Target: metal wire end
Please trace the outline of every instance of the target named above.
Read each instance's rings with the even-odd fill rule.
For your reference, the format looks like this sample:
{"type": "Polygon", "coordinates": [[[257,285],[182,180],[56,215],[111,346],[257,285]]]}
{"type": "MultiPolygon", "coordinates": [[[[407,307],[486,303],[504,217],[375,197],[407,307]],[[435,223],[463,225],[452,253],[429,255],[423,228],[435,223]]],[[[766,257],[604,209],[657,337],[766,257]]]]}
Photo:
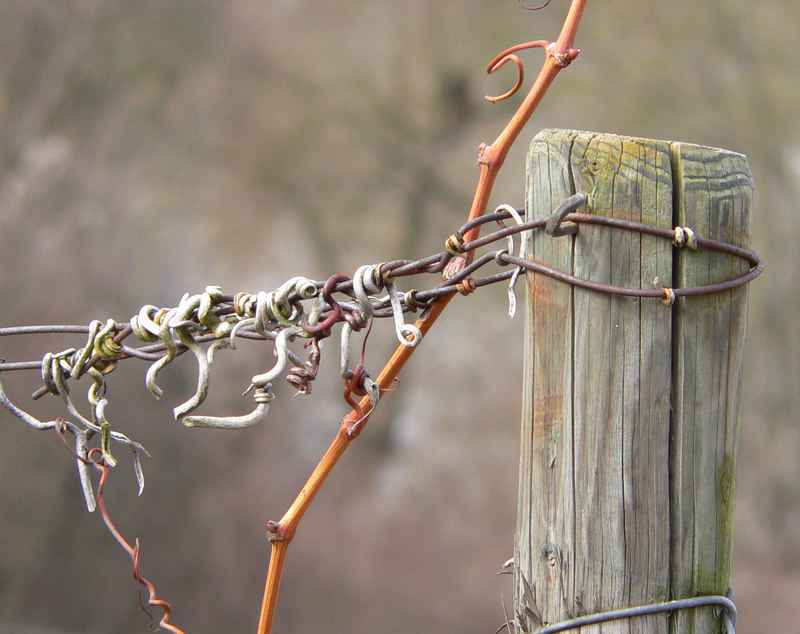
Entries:
{"type": "Polygon", "coordinates": [[[587,202],[587,195],[579,191],[565,200],[557,207],[552,216],[548,219],[545,230],[548,235],[555,237],[569,235],[573,234],[577,232],[577,225],[562,226],[565,217],[570,213],[576,211],[587,202]]]}
{"type": "Polygon", "coordinates": [[[561,632],[571,631],[597,624],[620,620],[628,620],[658,614],[675,612],[679,610],[691,610],[708,606],[721,610],[727,634],[735,634],[733,629],[737,615],[736,606],[728,596],[714,595],[701,595],[693,597],[600,612],[580,616],[556,623],[551,623],[541,628],[536,630],[537,634],[555,634],[561,632]]]}
{"type": "Polygon", "coordinates": [[[665,293],[665,298],[661,301],[666,305],[673,305],[676,300],[676,294],[674,289],[667,287],[663,286],[661,282],[659,277],[655,277],[653,281],[654,287],[661,291],[665,293]]]}
{"type": "MultiPolygon", "coordinates": [[[[736,611],[728,608],[722,608],[722,620],[726,630],[726,634],[735,634],[735,629],[736,611]]],[[[725,596],[731,603],[733,606],[734,592],[732,587],[728,587],[725,596]]]]}

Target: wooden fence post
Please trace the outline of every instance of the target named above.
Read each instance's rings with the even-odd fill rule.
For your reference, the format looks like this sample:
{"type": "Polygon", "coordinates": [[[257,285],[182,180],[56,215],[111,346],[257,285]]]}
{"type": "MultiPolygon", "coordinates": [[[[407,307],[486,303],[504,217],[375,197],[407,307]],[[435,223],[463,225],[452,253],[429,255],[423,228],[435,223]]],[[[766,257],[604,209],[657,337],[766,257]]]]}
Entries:
{"type": "MultiPolygon", "coordinates": [[[[528,273],[519,499],[515,554],[515,606],[520,630],[534,632],[543,625],[590,613],[709,594],[725,594],[729,583],[742,359],[747,313],[747,286],[713,295],[681,298],[671,307],[658,300],[615,296],[570,286],[538,273],[528,273]]],[[[699,235],[749,247],[752,181],[746,157],[732,152],[688,144],[564,130],[544,130],[535,137],[528,154],[526,207],[530,219],[550,216],[561,201],[579,191],[587,194],[586,212],[667,227],[689,226],[699,235]]],[[[582,224],[575,235],[554,238],[537,231],[527,256],[577,276],[617,286],[651,288],[656,277],[666,286],[688,287],[729,279],[747,269],[747,263],[722,253],[676,248],[667,240],[621,229],[582,224]]],[[[722,631],[714,607],[690,610],[584,627],[580,632],[701,634],[722,631]]]]}

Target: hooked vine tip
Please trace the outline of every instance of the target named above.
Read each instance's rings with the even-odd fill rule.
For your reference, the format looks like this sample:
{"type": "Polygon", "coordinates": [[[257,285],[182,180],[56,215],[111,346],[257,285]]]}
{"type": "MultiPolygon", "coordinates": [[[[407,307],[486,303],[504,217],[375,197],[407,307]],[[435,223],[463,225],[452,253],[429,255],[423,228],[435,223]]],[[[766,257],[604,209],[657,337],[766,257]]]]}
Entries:
{"type": "Polygon", "coordinates": [[[525,5],[522,0],[517,0],[517,3],[520,8],[533,11],[542,9],[546,7],[550,4],[551,0],[546,0],[543,4],[534,7],[530,7],[525,5]]]}

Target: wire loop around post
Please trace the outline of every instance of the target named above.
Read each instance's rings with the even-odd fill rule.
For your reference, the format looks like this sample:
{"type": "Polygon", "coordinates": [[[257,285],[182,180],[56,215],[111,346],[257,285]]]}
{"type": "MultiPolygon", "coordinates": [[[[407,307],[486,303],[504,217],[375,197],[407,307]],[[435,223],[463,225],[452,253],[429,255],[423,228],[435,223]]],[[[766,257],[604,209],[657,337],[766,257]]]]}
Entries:
{"type": "MultiPolygon", "coordinates": [[[[174,408],[175,418],[187,426],[243,428],[259,421],[266,415],[272,398],[271,383],[282,375],[301,394],[308,394],[320,363],[320,341],[332,334],[333,326],[342,325],[342,373],[349,378],[349,334],[364,327],[371,318],[394,318],[397,338],[405,349],[417,345],[423,330],[403,320],[405,313],[428,308],[440,298],[458,293],[469,294],[483,286],[502,281],[509,282],[509,313],[514,313],[513,285],[521,271],[531,271],[591,291],[624,296],[658,299],[668,305],[680,298],[722,292],[747,284],[765,269],[763,258],[749,249],[699,236],[689,227],[668,228],[578,211],[587,201],[587,195],[578,192],[559,205],[551,217],[528,220],[521,215],[522,210],[502,205],[496,211],[471,220],[454,232],[446,250],[418,260],[401,260],[359,267],[353,278],[335,274],[323,282],[295,276],[271,292],[223,294],[220,288],[212,285],[199,294],[184,294],[175,308],[144,305],[125,327],[111,320],[80,326],[48,326],[0,328],[0,337],[10,335],[72,332],[87,335],[84,346],[46,355],[42,362],[0,363],[0,372],[37,368],[42,371],[44,386],[34,393],[34,399],[49,392],[60,396],[73,419],[73,433],[99,433],[105,462],[112,463],[109,440],[129,446],[134,451],[134,468],[141,487],[141,446],[113,429],[105,418],[105,374],[113,370],[120,359],[135,357],[151,362],[144,381],[156,398],[163,392],[156,382],[158,373],[180,355],[190,351],[196,360],[197,386],[193,397],[174,408]],[[676,248],[715,251],[745,260],[750,269],[734,278],[696,287],[668,288],[657,279],[651,288],[626,288],[577,277],[533,259],[523,248],[515,255],[512,235],[521,234],[523,245],[531,232],[544,229],[556,237],[581,224],[637,232],[672,241],[676,248]],[[233,349],[236,337],[274,342],[275,361],[271,368],[252,377],[250,388],[255,402],[249,414],[221,417],[198,415],[194,411],[206,397],[213,354],[220,348],[233,349]],[[450,277],[429,289],[400,292],[396,285],[402,276],[439,273],[457,256],[463,257],[498,241],[506,241],[505,247],[481,254],[450,277]],[[75,381],[84,372],[93,379],[87,397],[91,410],[87,416],[81,413],[69,394],[68,381],[75,381]],[[467,242],[461,237],[488,222],[500,223],[501,229],[467,242]],[[288,345],[294,338],[303,338],[313,347],[306,363],[288,345]],[[477,271],[493,262],[502,267],[511,265],[515,268],[477,278],[477,271]],[[122,341],[132,333],[145,344],[139,347],[124,346],[122,341]],[[385,288],[389,296],[376,295],[385,288]],[[502,224],[512,218],[513,226],[502,224]]],[[[0,388],[0,404],[26,423],[38,429],[54,429],[53,421],[42,421],[15,406],[0,388]]],[[[367,382],[352,383],[351,394],[366,390],[367,382]]]]}
{"type": "MultiPolygon", "coordinates": [[[[726,634],[735,634],[734,628],[737,615],[736,606],[728,596],[714,595],[708,595],[664,602],[591,614],[548,625],[540,629],[536,630],[536,634],[555,634],[578,629],[585,626],[617,620],[629,619],[663,613],[709,606],[719,606],[722,610],[721,617],[726,629],[726,634]]],[[[730,588],[727,593],[731,594],[730,588]]]]}

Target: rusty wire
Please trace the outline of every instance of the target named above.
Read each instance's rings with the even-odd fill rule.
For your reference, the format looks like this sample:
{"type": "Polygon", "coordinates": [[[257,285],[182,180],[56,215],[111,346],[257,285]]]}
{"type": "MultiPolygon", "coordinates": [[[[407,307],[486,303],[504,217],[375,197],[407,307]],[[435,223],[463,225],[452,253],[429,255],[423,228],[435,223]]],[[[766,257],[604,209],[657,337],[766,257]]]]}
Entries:
{"type": "MultiPolygon", "coordinates": [[[[369,395],[374,407],[378,400],[377,387],[364,366],[365,336],[359,365],[350,370],[350,338],[377,319],[394,318],[397,339],[405,346],[415,346],[422,337],[417,327],[404,321],[405,315],[422,310],[438,298],[458,292],[465,295],[490,284],[509,281],[509,314],[513,316],[516,303],[512,288],[521,271],[530,271],[591,291],[631,297],[658,299],[669,305],[679,298],[722,292],[748,283],[762,272],[765,264],[758,254],[746,248],[699,236],[689,227],[667,228],[583,212],[587,197],[579,192],[562,203],[551,217],[525,221],[522,210],[506,205],[464,224],[446,240],[444,250],[417,260],[398,260],[360,267],[352,277],[338,273],[321,282],[296,276],[271,292],[226,294],[212,285],[202,293],[183,296],[175,308],[144,307],[127,323],[93,321],[89,326],[65,325],[0,328],[0,336],[51,333],[87,334],[86,346],[46,355],[42,361],[0,362],[0,373],[16,370],[41,369],[44,385],[31,395],[35,400],[48,393],[61,396],[71,416],[70,429],[80,440],[84,458],[92,435],[99,434],[105,463],[113,466],[112,441],[131,448],[140,491],[144,484],[140,456],[146,449],[113,429],[105,416],[106,375],[122,360],[135,357],[150,363],[145,384],[157,399],[163,393],[157,382],[158,372],[189,350],[197,362],[197,387],[192,397],[174,408],[174,419],[190,427],[242,428],[266,417],[273,399],[272,382],[282,376],[302,395],[310,394],[321,360],[320,341],[330,336],[334,327],[341,325],[341,373],[346,385],[344,399],[352,406],[353,396],[369,395]],[[676,248],[721,252],[747,261],[749,270],[734,278],[694,287],[671,288],[656,277],[651,288],[629,288],[582,278],[527,257],[525,244],[532,232],[544,229],[555,240],[576,239],[581,224],[641,233],[672,241],[676,248]],[[234,416],[207,416],[194,412],[206,399],[211,364],[218,349],[234,349],[238,339],[271,340],[277,360],[271,368],[254,376],[243,394],[252,393],[254,408],[249,414],[234,416]],[[93,379],[88,392],[89,414],[82,414],[70,394],[68,382],[86,373],[93,379]],[[439,284],[424,290],[397,291],[396,282],[409,275],[444,273],[439,284]],[[468,242],[462,237],[487,222],[499,224],[499,229],[468,242]],[[294,339],[305,340],[305,358],[289,346],[294,339]],[[453,268],[453,262],[471,253],[475,256],[470,264],[453,268]],[[475,255],[477,251],[504,239],[506,246],[475,255]],[[502,270],[481,276],[476,275],[493,263],[502,270]],[[512,237],[522,233],[522,244],[516,254],[512,237]],[[132,334],[145,345],[131,346],[125,342],[132,334]],[[505,227],[507,219],[516,223],[505,227]]],[[[17,417],[38,430],[54,429],[55,421],[42,421],[11,402],[0,383],[0,402],[17,417]]],[[[89,511],[95,506],[86,469],[78,465],[89,511]]]]}
{"type": "Polygon", "coordinates": [[[360,415],[356,425],[367,416],[353,396],[369,396],[372,410],[379,400],[378,388],[364,365],[367,338],[375,319],[393,318],[397,338],[403,346],[417,346],[422,336],[417,327],[405,322],[405,314],[424,310],[438,298],[458,292],[466,295],[490,284],[509,281],[509,313],[512,317],[516,303],[512,288],[521,271],[532,271],[593,292],[661,300],[671,305],[677,298],[717,293],[744,285],[764,271],[764,261],[752,250],[697,235],[690,227],[661,227],[582,212],[587,196],[577,193],[559,206],[551,217],[525,221],[522,210],[502,204],[496,211],[467,222],[448,238],[442,251],[417,260],[398,260],[360,267],[353,276],[334,275],[322,282],[296,276],[271,292],[226,294],[218,287],[208,286],[203,293],[183,296],[175,308],[146,306],[126,323],[92,321],[88,326],[72,325],[0,327],[0,336],[52,333],[87,335],[85,346],[47,354],[42,361],[7,362],[0,358],[0,403],[29,426],[41,430],[54,430],[63,438],[66,430],[75,437],[75,449],[69,448],[76,457],[78,472],[89,512],[98,507],[110,531],[132,558],[136,581],[149,592],[148,605],[165,610],[159,626],[177,632],[181,631],[169,624],[170,606],[156,597],[154,587],[138,574],[139,543],[132,547],[117,531],[103,506],[102,493],[109,468],[117,463],[110,450],[111,441],[130,448],[140,492],[144,484],[140,454],[148,455],[144,447],[113,429],[105,416],[106,376],[123,359],[136,358],[151,363],[146,376],[147,387],[157,399],[162,395],[156,379],[160,370],[188,351],[194,354],[199,378],[194,396],[174,408],[175,419],[188,426],[238,428],[254,424],[266,416],[273,398],[271,382],[283,375],[299,394],[308,395],[321,363],[320,341],[331,336],[333,328],[341,325],[341,374],[345,384],[344,399],[360,415]],[[669,240],[678,248],[721,252],[747,261],[750,269],[736,277],[696,287],[668,288],[656,278],[653,288],[627,288],[581,278],[528,258],[526,245],[532,232],[545,229],[553,240],[574,240],[580,236],[580,225],[636,232],[669,240]],[[217,350],[234,349],[238,339],[270,340],[277,359],[273,367],[253,377],[245,393],[251,392],[256,405],[251,413],[239,416],[207,416],[194,413],[206,398],[210,368],[217,350]],[[44,385],[31,395],[35,399],[49,393],[62,397],[71,418],[43,421],[19,407],[7,396],[1,381],[3,372],[41,369],[44,385]],[[87,395],[89,415],[80,412],[70,393],[68,382],[86,374],[93,380],[87,395]],[[443,274],[439,283],[425,290],[397,291],[396,282],[410,275],[443,274]],[[358,365],[350,369],[350,342],[352,335],[366,328],[358,365]],[[499,224],[499,229],[468,242],[462,237],[487,222],[499,224]],[[89,467],[102,471],[99,487],[95,498],[89,467]],[[305,357],[288,346],[294,339],[304,340],[305,357]],[[504,240],[506,246],[476,255],[475,251],[504,240]],[[493,263],[502,269],[476,278],[476,274],[493,263]],[[452,266],[457,260],[470,254],[476,256],[468,265],[452,266]],[[125,342],[132,335],[144,345],[131,346],[125,342]],[[94,436],[100,436],[100,447],[88,448],[94,436]],[[515,250],[513,237],[522,233],[522,244],[515,250]]]}
{"type": "MultiPolygon", "coordinates": [[[[378,318],[394,318],[397,339],[404,345],[415,346],[422,336],[414,325],[404,322],[404,315],[424,309],[437,298],[458,292],[466,295],[490,284],[509,281],[510,315],[514,310],[513,285],[521,271],[532,271],[587,290],[622,296],[658,299],[670,304],[678,298],[721,292],[746,284],[762,272],[765,264],[758,254],[745,248],[699,236],[689,227],[662,227],[582,212],[587,196],[577,193],[559,206],[551,217],[525,221],[521,210],[502,204],[498,210],[466,223],[447,239],[444,250],[417,260],[398,260],[360,267],[352,277],[339,274],[320,282],[297,276],[271,292],[225,294],[219,287],[207,287],[203,293],[183,296],[175,308],[144,307],[127,323],[93,321],[89,326],[67,325],[0,328],[0,336],[48,333],[75,333],[88,335],[86,346],[46,355],[43,361],[0,362],[0,372],[41,368],[45,385],[32,394],[34,400],[48,393],[60,395],[72,416],[72,433],[85,432],[84,442],[99,433],[105,462],[113,465],[110,442],[122,443],[133,450],[137,477],[143,485],[139,455],[145,448],[112,429],[105,417],[105,377],[121,359],[137,358],[150,363],[145,382],[156,399],[162,395],[156,379],[162,368],[189,350],[197,362],[198,380],[194,396],[174,408],[175,419],[188,426],[238,428],[254,424],[265,416],[274,397],[270,383],[283,375],[299,394],[309,394],[321,361],[320,341],[332,335],[332,329],[341,324],[342,376],[345,382],[345,400],[352,405],[353,395],[373,395],[376,388],[363,364],[364,348],[356,370],[349,369],[350,338],[378,318]],[[656,278],[651,288],[630,288],[584,279],[525,257],[524,244],[531,232],[543,229],[555,239],[574,239],[580,225],[598,226],[641,233],[672,241],[676,247],[725,253],[748,262],[749,270],[736,277],[696,287],[670,288],[656,278]],[[253,377],[245,393],[252,392],[254,409],[244,416],[207,416],[194,413],[207,397],[209,370],[218,349],[232,349],[239,338],[273,341],[276,363],[268,370],[253,377]],[[454,260],[505,239],[505,247],[476,255],[471,263],[426,290],[397,291],[395,282],[408,275],[441,274],[454,260]],[[94,381],[88,392],[89,416],[81,414],[69,393],[68,380],[78,378],[87,372],[94,381]],[[476,226],[497,222],[499,229],[468,242],[462,238],[476,226]],[[288,345],[295,339],[305,340],[306,359],[288,345]],[[514,254],[513,236],[523,234],[523,246],[514,254]],[[476,275],[493,263],[502,269],[482,276],[476,275]],[[125,342],[132,334],[145,345],[133,346],[125,342]]],[[[53,421],[41,421],[9,400],[0,382],[0,401],[14,414],[36,429],[53,429],[53,421]]],[[[89,489],[84,485],[88,508],[94,508],[89,489]]]]}
{"type": "MultiPolygon", "coordinates": [[[[572,630],[579,630],[590,625],[621,620],[628,620],[657,614],[672,613],[682,610],[692,610],[704,607],[713,607],[719,610],[719,618],[725,629],[726,634],[735,634],[734,628],[737,615],[737,608],[729,596],[717,595],[701,595],[699,596],[607,611],[584,615],[560,622],[546,625],[536,630],[537,634],[555,634],[572,630]]],[[[497,631],[502,630],[506,626],[502,626],[497,631]]],[[[729,587],[728,594],[733,594],[729,587]]]]}
{"type": "MultiPolygon", "coordinates": [[[[196,398],[176,408],[176,418],[189,425],[198,424],[189,414],[204,400],[208,369],[216,349],[234,347],[236,338],[274,341],[278,362],[270,371],[256,377],[248,390],[260,389],[261,404],[268,404],[269,384],[289,366],[288,381],[302,394],[309,393],[320,363],[319,341],[330,336],[333,326],[347,324],[347,333],[360,331],[373,318],[394,317],[400,341],[415,346],[414,327],[401,321],[403,314],[420,310],[440,296],[459,292],[466,294],[487,285],[516,278],[520,270],[532,271],[589,290],[623,296],[661,299],[670,303],[677,298],[721,292],[748,283],[764,270],[764,261],[752,250],[699,236],[687,227],[667,228],[578,211],[587,198],[579,193],[559,208],[553,216],[502,226],[513,214],[506,208],[467,222],[447,240],[445,250],[417,260],[396,260],[360,268],[355,276],[335,275],[323,281],[294,278],[272,293],[226,295],[216,287],[208,287],[205,293],[184,296],[176,309],[145,307],[127,324],[109,324],[104,342],[93,341],[91,351],[79,350],[88,358],[78,367],[71,367],[72,358],[62,361],[64,379],[76,378],[98,366],[107,373],[119,359],[136,358],[151,362],[147,385],[156,397],[161,396],[155,377],[161,368],[190,349],[197,357],[200,376],[196,398]],[[688,246],[723,253],[745,260],[750,269],[738,277],[695,287],[669,289],[656,280],[653,288],[628,288],[581,278],[512,252],[513,248],[491,250],[474,258],[473,262],[429,289],[398,293],[394,288],[395,281],[405,276],[441,273],[453,259],[521,233],[545,229],[552,237],[573,234],[581,223],[637,232],[673,241],[678,246],[688,246]],[[461,237],[477,226],[497,222],[501,228],[466,243],[461,237]],[[288,347],[289,340],[304,338],[311,347],[307,362],[288,347]],[[493,262],[501,267],[514,267],[480,277],[474,275],[493,262]],[[123,343],[132,333],[149,345],[136,346],[123,343]],[[313,299],[315,305],[309,310],[302,304],[313,299]],[[380,290],[390,290],[386,296],[377,296],[380,290]],[[212,343],[206,352],[199,345],[212,343]]],[[[48,333],[89,333],[87,326],[59,325],[0,328],[0,336],[48,333]]],[[[42,361],[0,362],[0,372],[43,368],[42,361]]],[[[351,393],[363,393],[365,386],[348,376],[351,393]]],[[[35,391],[33,399],[56,390],[52,384],[35,391]]],[[[215,426],[215,420],[203,420],[200,426],[215,426]]]]}

